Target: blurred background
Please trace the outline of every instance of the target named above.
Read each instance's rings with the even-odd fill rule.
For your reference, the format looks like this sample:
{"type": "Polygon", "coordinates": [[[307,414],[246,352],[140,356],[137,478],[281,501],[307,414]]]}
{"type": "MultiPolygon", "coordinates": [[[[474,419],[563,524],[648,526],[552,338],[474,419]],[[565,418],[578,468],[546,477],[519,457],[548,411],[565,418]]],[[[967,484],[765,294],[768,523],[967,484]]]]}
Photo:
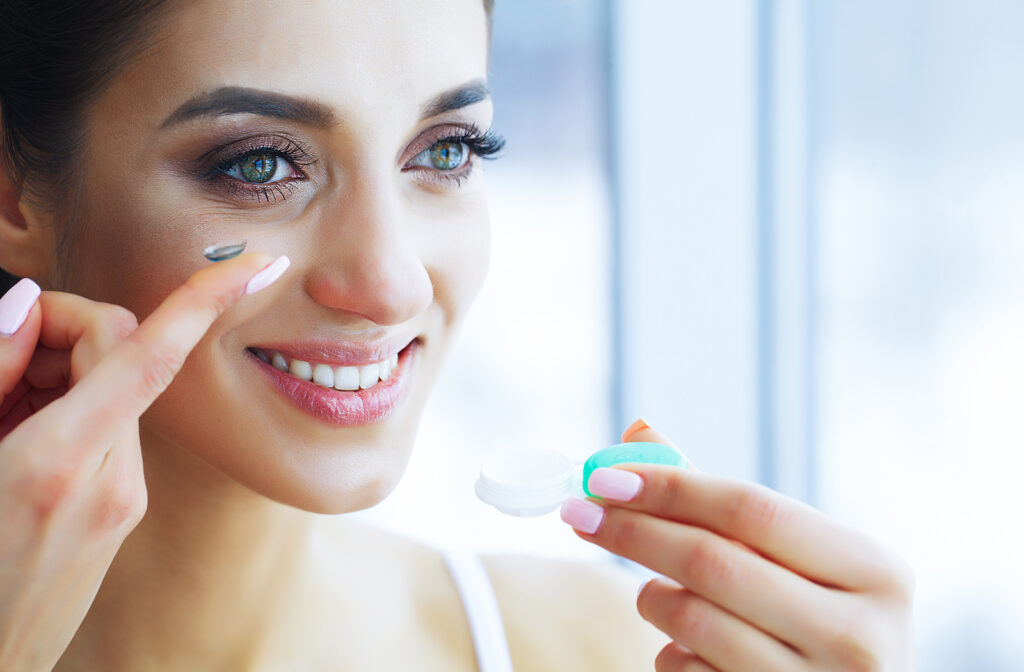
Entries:
{"type": "Polygon", "coordinates": [[[870,533],[897,549],[917,569],[917,645],[920,670],[1018,670],[1024,644],[1016,635],[1024,621],[1024,535],[1019,517],[1024,508],[1024,136],[1024,4],[1013,0],[499,0],[496,4],[491,82],[496,104],[495,127],[509,140],[504,158],[487,165],[494,235],[491,273],[425,418],[413,462],[396,494],[364,516],[442,546],[612,561],[576,538],[557,518],[511,519],[477,501],[472,488],[482,460],[500,451],[545,446],[579,459],[610,443],[637,416],[669,434],[703,471],[763,482],[870,533]]]}

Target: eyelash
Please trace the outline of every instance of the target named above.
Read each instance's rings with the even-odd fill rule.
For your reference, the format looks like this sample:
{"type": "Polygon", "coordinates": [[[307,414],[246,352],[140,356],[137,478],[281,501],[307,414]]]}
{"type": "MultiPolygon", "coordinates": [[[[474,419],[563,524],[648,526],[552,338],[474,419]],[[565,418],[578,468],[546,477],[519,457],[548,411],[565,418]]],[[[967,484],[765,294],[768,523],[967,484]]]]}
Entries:
{"type": "MultiPolygon", "coordinates": [[[[202,176],[207,182],[219,182],[235,195],[247,196],[256,200],[264,200],[268,203],[286,199],[296,188],[295,182],[306,179],[300,168],[315,164],[317,160],[305,147],[294,140],[278,136],[257,139],[217,163],[202,176]],[[286,180],[263,184],[245,182],[225,174],[248,157],[259,154],[270,154],[285,160],[299,176],[286,180]]],[[[435,140],[428,146],[420,150],[415,157],[444,143],[464,143],[469,149],[471,156],[459,171],[447,171],[425,168],[429,180],[442,185],[455,183],[456,189],[469,177],[474,164],[473,155],[488,160],[499,158],[497,154],[505,147],[505,139],[491,128],[483,132],[475,123],[464,128],[465,133],[449,133],[435,140]]],[[[417,166],[408,168],[408,162],[402,170],[424,168],[417,166]]]]}
{"type": "Polygon", "coordinates": [[[458,171],[443,171],[439,169],[426,169],[430,180],[442,184],[454,182],[457,189],[471,174],[473,167],[472,154],[484,160],[493,160],[501,157],[496,155],[505,147],[505,139],[491,128],[484,132],[475,123],[464,128],[465,133],[451,133],[439,138],[416,154],[413,158],[420,155],[423,151],[431,150],[439,145],[447,143],[463,143],[469,148],[471,156],[466,162],[464,167],[458,171]]]}
{"type": "Polygon", "coordinates": [[[294,140],[279,136],[273,136],[268,138],[260,138],[243,141],[242,147],[232,153],[226,158],[216,162],[202,177],[207,182],[222,185],[233,195],[250,197],[258,201],[262,199],[268,203],[286,199],[296,187],[295,181],[306,179],[300,168],[315,164],[317,160],[306,147],[294,140]],[[285,160],[299,176],[293,179],[263,184],[246,182],[227,175],[227,171],[239,164],[247,157],[260,154],[269,154],[285,160]]]}

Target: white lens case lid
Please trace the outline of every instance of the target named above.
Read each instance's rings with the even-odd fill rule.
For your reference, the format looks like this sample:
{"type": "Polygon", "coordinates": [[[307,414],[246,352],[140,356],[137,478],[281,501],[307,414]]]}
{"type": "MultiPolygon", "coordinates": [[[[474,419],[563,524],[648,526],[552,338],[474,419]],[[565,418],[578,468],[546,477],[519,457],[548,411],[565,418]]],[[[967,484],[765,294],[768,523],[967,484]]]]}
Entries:
{"type": "Polygon", "coordinates": [[[503,513],[521,517],[538,516],[554,510],[565,500],[574,495],[579,486],[580,478],[579,469],[564,455],[556,451],[543,449],[528,449],[501,453],[489,459],[483,464],[475,488],[477,496],[503,513]]]}

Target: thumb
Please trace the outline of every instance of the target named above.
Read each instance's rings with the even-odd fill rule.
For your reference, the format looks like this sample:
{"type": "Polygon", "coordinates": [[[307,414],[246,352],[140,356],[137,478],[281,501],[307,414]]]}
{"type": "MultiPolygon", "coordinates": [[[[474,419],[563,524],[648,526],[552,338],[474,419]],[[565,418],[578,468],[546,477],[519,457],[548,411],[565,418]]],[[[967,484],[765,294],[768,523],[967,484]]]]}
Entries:
{"type": "MultiPolygon", "coordinates": [[[[646,442],[657,443],[669,446],[679,450],[678,446],[670,439],[666,435],[651,427],[644,419],[640,418],[633,422],[622,434],[621,439],[622,443],[637,442],[646,442]]],[[[692,470],[700,472],[693,463],[684,456],[684,460],[692,470]]]]}
{"type": "Polygon", "coordinates": [[[621,437],[622,442],[647,442],[658,443],[674,447],[678,447],[669,438],[649,425],[645,420],[641,418],[633,422],[623,433],[621,437]]]}

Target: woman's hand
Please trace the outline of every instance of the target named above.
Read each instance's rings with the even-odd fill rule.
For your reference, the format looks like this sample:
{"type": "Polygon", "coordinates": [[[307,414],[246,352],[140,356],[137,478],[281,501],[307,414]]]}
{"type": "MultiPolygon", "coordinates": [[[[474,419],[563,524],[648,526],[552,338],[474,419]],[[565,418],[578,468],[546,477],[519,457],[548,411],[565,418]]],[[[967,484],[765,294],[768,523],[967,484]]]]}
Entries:
{"type": "Polygon", "coordinates": [[[0,302],[0,445],[0,670],[49,670],[56,663],[80,625],[118,548],[145,513],[147,501],[139,439],[138,418],[172,381],[188,355],[218,316],[244,294],[266,286],[288,266],[286,257],[268,267],[270,256],[249,254],[202,269],[168,297],[140,326],[130,311],[61,292],[40,292],[31,281],[23,281],[0,302]]]}
{"type": "MultiPolygon", "coordinates": [[[[673,467],[634,464],[594,471],[588,486],[602,500],[570,500],[562,514],[582,538],[664,575],[645,584],[636,601],[641,615],[673,639],[658,656],[654,667],[660,672],[675,671],[764,672],[912,670],[912,575],[905,563],[862,534],[838,524],[811,507],[759,485],[731,481],[673,467]]],[[[672,444],[656,431],[645,427],[627,439],[672,444]]]]}

